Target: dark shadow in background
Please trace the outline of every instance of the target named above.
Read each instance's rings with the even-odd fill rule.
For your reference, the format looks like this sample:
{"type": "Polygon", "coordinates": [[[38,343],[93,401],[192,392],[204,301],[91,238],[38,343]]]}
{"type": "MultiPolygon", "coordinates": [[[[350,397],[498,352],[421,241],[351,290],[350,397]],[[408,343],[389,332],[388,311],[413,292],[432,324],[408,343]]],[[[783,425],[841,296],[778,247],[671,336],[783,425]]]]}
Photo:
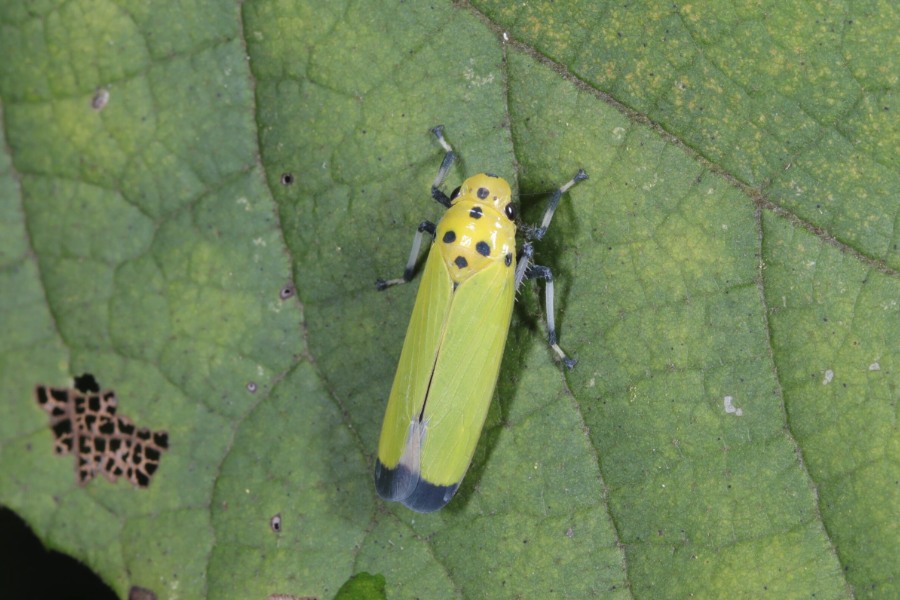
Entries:
{"type": "Polygon", "coordinates": [[[59,600],[64,598],[74,600],[116,600],[117,596],[101,579],[86,566],[70,556],[54,551],[48,551],[24,522],[11,510],[0,506],[0,597],[9,600],[59,600]]]}

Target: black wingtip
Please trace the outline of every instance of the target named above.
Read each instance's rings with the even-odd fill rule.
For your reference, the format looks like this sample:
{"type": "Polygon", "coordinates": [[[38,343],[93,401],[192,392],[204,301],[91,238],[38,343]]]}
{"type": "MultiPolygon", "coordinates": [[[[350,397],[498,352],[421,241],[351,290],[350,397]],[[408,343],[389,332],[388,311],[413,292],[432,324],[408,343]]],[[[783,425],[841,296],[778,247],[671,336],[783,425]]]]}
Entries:
{"type": "Polygon", "coordinates": [[[374,474],[374,478],[376,490],[380,498],[387,501],[401,501],[411,495],[418,484],[418,474],[414,475],[409,469],[402,465],[398,465],[393,469],[385,467],[377,457],[374,474]]]}
{"type": "Polygon", "coordinates": [[[403,505],[412,510],[419,513],[429,513],[434,512],[444,507],[452,498],[455,494],[459,486],[459,483],[448,486],[436,485],[420,479],[414,491],[407,498],[402,501],[403,505]]]}
{"type": "Polygon", "coordinates": [[[407,467],[398,464],[395,468],[387,468],[377,457],[374,474],[375,488],[380,498],[386,501],[398,501],[408,508],[419,513],[431,513],[443,508],[452,498],[459,487],[459,483],[448,486],[437,485],[426,481],[410,471],[407,467]]]}

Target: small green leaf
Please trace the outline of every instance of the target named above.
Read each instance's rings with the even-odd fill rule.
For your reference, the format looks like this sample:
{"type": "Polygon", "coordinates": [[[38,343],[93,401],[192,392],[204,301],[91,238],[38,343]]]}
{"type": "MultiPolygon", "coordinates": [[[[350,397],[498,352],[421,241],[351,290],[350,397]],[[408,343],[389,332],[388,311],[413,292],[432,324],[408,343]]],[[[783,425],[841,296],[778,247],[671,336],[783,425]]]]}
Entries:
{"type": "Polygon", "coordinates": [[[360,572],[349,579],[341,586],[334,600],[377,600],[386,599],[385,590],[385,579],[383,575],[377,574],[373,576],[365,572],[360,572]]]}

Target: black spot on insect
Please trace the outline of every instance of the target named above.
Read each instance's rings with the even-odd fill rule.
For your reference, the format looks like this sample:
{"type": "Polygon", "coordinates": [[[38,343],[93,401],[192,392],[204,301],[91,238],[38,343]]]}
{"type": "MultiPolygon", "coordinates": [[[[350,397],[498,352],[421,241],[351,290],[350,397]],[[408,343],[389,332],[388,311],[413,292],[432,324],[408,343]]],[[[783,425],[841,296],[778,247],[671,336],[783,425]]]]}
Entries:
{"type": "Polygon", "coordinates": [[[270,527],[272,531],[276,533],[280,533],[282,529],[282,522],[280,513],[273,516],[270,520],[270,527]]]}
{"type": "Polygon", "coordinates": [[[483,212],[481,208],[476,206],[470,210],[470,217],[474,219],[479,219],[483,216],[483,212]]]}
{"type": "Polygon", "coordinates": [[[490,247],[485,241],[481,241],[476,244],[476,249],[478,253],[486,257],[490,256],[490,247]]]}
{"type": "Polygon", "coordinates": [[[509,220],[514,221],[516,217],[516,209],[514,203],[508,203],[504,209],[505,213],[509,220]]]}
{"type": "Polygon", "coordinates": [[[485,173],[486,176],[494,178],[500,178],[496,175],[491,173],[485,173]]]}
{"type": "Polygon", "coordinates": [[[282,185],[287,186],[292,185],[294,182],[294,177],[292,174],[288,173],[284,173],[281,177],[281,181],[282,185]]]}
{"type": "Polygon", "coordinates": [[[458,256],[454,261],[455,264],[460,268],[464,268],[468,266],[468,263],[466,259],[462,256],[458,256]]]}
{"type": "Polygon", "coordinates": [[[456,237],[455,232],[451,231],[447,231],[442,238],[443,242],[448,243],[453,243],[456,239],[456,237]]]}
{"type": "Polygon", "coordinates": [[[279,292],[279,296],[281,300],[286,300],[294,296],[296,292],[294,287],[290,285],[282,287],[279,292]]]}
{"type": "Polygon", "coordinates": [[[512,261],[512,257],[511,253],[508,253],[505,257],[505,263],[508,268],[511,265],[512,261]]]}
{"type": "Polygon", "coordinates": [[[486,199],[490,193],[488,189],[489,188],[487,188],[482,187],[477,190],[477,195],[479,199],[486,199]]]}
{"type": "Polygon", "coordinates": [[[453,200],[457,198],[460,194],[461,188],[461,186],[457,186],[452,192],[449,199],[453,200]]]}

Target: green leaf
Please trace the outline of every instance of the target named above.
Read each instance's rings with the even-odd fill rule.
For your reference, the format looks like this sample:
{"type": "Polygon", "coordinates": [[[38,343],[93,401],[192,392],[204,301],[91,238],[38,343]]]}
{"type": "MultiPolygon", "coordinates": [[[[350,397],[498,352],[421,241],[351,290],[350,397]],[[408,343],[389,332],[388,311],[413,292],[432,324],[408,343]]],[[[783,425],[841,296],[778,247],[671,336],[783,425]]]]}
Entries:
{"type": "Polygon", "coordinates": [[[0,7],[0,471],[0,502],[21,514],[44,542],[89,564],[124,598],[133,585],[165,598],[336,597],[343,583],[384,585],[387,597],[892,598],[900,597],[900,435],[897,430],[900,257],[895,222],[900,209],[898,9],[890,2],[660,2],[380,0],[376,3],[246,0],[242,3],[12,0],[0,7]],[[516,307],[495,397],[471,468],[456,498],[440,512],[423,516],[377,499],[372,484],[373,453],[417,284],[375,292],[374,280],[400,275],[417,223],[442,215],[427,193],[443,154],[428,130],[439,123],[458,154],[447,187],[483,170],[507,178],[520,195],[525,223],[538,221],[551,191],[583,167],[591,177],[565,196],[534,258],[554,271],[559,343],[580,362],[572,372],[561,370],[546,342],[542,285],[525,285],[516,307]],[[69,387],[84,372],[117,394],[119,414],[170,439],[147,490],[100,478],[78,487],[73,455],[55,456],[47,415],[34,400],[35,385],[69,387]]]}
{"type": "Polygon", "coordinates": [[[385,578],[381,575],[371,575],[365,572],[361,572],[351,577],[339,590],[335,600],[380,600],[386,598],[385,591],[385,578]]]}

